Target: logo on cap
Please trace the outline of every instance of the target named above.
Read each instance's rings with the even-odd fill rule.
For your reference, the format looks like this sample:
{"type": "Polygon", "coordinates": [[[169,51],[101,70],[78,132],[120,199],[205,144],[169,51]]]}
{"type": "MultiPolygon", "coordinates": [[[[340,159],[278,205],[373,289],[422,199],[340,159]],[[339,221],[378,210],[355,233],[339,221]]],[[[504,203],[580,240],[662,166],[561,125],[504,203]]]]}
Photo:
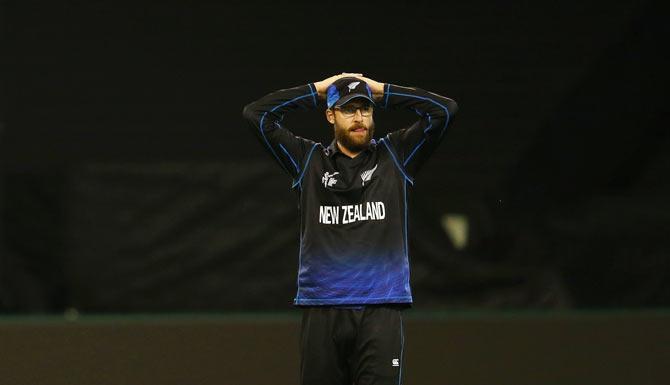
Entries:
{"type": "Polygon", "coordinates": [[[357,81],[348,84],[349,92],[353,91],[360,83],[361,82],[357,81]]]}

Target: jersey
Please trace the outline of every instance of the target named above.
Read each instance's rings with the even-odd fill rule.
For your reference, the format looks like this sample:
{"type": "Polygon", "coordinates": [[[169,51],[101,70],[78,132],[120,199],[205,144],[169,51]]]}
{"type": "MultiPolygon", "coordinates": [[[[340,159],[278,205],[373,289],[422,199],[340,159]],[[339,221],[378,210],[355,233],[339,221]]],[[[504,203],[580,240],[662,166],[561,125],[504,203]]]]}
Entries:
{"type": "Polygon", "coordinates": [[[313,83],[302,86],[276,91],[246,106],[243,113],[255,133],[274,158],[293,179],[292,186],[298,193],[300,218],[297,292],[293,304],[300,306],[325,305],[411,304],[408,232],[408,193],[414,183],[416,173],[441,141],[457,110],[457,104],[451,99],[416,88],[385,84],[383,97],[377,103],[376,110],[409,109],[418,115],[418,120],[408,127],[393,131],[384,137],[372,140],[368,149],[352,158],[340,152],[335,141],[326,146],[296,135],[281,124],[284,114],[299,109],[318,108],[318,96],[313,83]]]}

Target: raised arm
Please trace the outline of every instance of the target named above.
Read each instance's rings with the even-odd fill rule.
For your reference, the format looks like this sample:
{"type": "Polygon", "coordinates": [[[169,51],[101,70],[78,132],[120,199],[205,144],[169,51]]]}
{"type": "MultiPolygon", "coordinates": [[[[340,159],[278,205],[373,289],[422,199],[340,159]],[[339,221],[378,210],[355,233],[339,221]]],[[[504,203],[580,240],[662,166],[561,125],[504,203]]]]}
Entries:
{"type": "Polygon", "coordinates": [[[312,146],[312,142],[295,135],[288,129],[282,126],[281,122],[285,113],[292,110],[301,109],[315,108],[317,104],[317,94],[312,84],[275,91],[245,106],[243,111],[243,115],[254,133],[287,173],[295,178],[299,175],[307,153],[312,146]]]}
{"type": "Polygon", "coordinates": [[[390,133],[383,141],[396,155],[399,166],[403,168],[408,177],[412,180],[420,168],[430,156],[442,139],[447,128],[453,121],[458,108],[456,102],[449,98],[417,88],[400,86],[391,84],[383,84],[367,78],[360,77],[367,82],[378,101],[378,107],[391,110],[404,109],[412,111],[419,116],[418,120],[408,127],[390,133]]]}
{"type": "Polygon", "coordinates": [[[309,109],[317,107],[319,98],[324,100],[327,88],[333,81],[345,76],[354,76],[362,74],[352,74],[344,73],[339,75],[332,76],[320,81],[292,88],[284,89],[273,92],[245,106],[243,111],[243,115],[254,133],[287,173],[295,179],[300,176],[306,164],[308,156],[314,148],[315,143],[311,140],[299,137],[281,124],[284,114],[291,111],[301,109],[309,109]]]}

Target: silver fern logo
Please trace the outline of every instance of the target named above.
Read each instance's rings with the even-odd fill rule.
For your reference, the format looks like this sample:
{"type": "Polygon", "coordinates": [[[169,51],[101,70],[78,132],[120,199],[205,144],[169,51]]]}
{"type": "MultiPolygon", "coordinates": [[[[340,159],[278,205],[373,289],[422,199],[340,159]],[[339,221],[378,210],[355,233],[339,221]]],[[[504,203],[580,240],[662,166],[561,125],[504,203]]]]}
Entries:
{"type": "Polygon", "coordinates": [[[378,163],[375,167],[369,170],[364,171],[360,176],[362,179],[362,186],[366,185],[365,184],[365,182],[369,182],[371,179],[372,175],[375,171],[377,169],[378,163]]]}
{"type": "Polygon", "coordinates": [[[360,83],[361,82],[357,81],[355,82],[349,83],[348,86],[349,92],[353,91],[360,83]]]}

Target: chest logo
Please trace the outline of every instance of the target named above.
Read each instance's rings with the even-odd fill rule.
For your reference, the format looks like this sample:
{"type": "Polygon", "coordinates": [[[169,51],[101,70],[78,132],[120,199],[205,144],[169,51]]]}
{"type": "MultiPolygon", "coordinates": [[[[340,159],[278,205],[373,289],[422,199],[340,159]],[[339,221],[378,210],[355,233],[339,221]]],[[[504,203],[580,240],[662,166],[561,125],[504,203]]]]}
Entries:
{"type": "Polygon", "coordinates": [[[371,179],[372,175],[375,171],[377,168],[378,164],[372,168],[372,169],[364,171],[360,176],[362,180],[362,185],[364,186],[367,181],[368,183],[371,179]]]}
{"type": "Polygon", "coordinates": [[[335,176],[339,174],[339,172],[329,173],[330,172],[325,172],[322,178],[322,182],[325,188],[326,187],[330,187],[337,183],[337,179],[335,179],[335,176]]]}

